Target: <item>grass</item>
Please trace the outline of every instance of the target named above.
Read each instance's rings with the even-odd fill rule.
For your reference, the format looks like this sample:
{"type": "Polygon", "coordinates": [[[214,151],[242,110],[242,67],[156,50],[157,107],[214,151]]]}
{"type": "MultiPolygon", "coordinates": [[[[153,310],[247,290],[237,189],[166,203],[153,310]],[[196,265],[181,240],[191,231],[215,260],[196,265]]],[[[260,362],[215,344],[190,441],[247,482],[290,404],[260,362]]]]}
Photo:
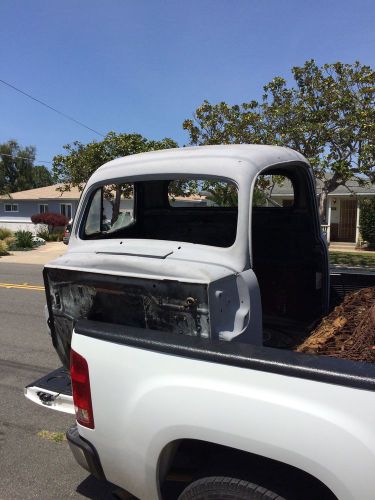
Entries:
{"type": "Polygon", "coordinates": [[[45,229],[41,229],[43,230],[39,230],[36,234],[37,236],[42,238],[47,242],[59,242],[63,240],[64,231],[56,231],[51,233],[50,234],[48,230],[45,229]]]}
{"type": "Polygon", "coordinates": [[[7,228],[1,227],[0,228],[0,240],[3,240],[13,235],[12,231],[7,228]]]}
{"type": "Polygon", "coordinates": [[[10,255],[9,254],[8,250],[8,246],[7,244],[4,240],[0,240],[0,256],[10,255]]]}
{"type": "Polygon", "coordinates": [[[67,440],[66,439],[65,433],[61,432],[53,432],[45,430],[42,430],[37,433],[38,437],[40,437],[44,439],[58,443],[61,443],[67,440]]]}
{"type": "Polygon", "coordinates": [[[362,252],[355,253],[353,252],[348,253],[344,252],[329,252],[330,262],[332,264],[348,266],[353,267],[362,267],[375,268],[375,253],[369,254],[362,252]]]}

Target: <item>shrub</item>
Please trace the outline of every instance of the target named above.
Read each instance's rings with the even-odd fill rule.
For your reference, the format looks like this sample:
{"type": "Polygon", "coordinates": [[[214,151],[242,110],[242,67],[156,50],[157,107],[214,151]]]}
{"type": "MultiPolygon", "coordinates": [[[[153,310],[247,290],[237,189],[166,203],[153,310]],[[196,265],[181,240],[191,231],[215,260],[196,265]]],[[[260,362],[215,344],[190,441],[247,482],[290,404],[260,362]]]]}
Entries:
{"type": "Polygon", "coordinates": [[[0,227],[0,240],[3,240],[8,237],[12,236],[12,231],[7,228],[3,227],[0,227]]]}
{"type": "Polygon", "coordinates": [[[42,229],[38,231],[37,230],[36,236],[40,237],[38,238],[43,238],[45,241],[54,242],[62,241],[64,233],[63,231],[56,231],[51,233],[47,230],[46,229],[42,229]]]}
{"type": "Polygon", "coordinates": [[[62,241],[64,233],[65,232],[59,232],[53,233],[49,235],[49,241],[56,242],[62,241]]]}
{"type": "Polygon", "coordinates": [[[360,214],[359,223],[361,235],[363,239],[368,242],[370,247],[375,247],[375,197],[370,199],[365,199],[360,202],[360,214]]]}
{"type": "Polygon", "coordinates": [[[1,241],[4,241],[10,250],[14,248],[16,245],[16,237],[13,235],[5,238],[1,241]]]}
{"type": "Polygon", "coordinates": [[[31,221],[35,224],[45,224],[48,226],[48,230],[51,235],[55,227],[61,227],[66,226],[69,221],[67,217],[61,214],[51,212],[51,213],[36,214],[31,216],[31,221]]]}
{"type": "Polygon", "coordinates": [[[34,246],[33,238],[33,234],[29,231],[20,230],[20,231],[15,232],[15,237],[16,239],[15,244],[17,248],[33,248],[34,246]]]}
{"type": "Polygon", "coordinates": [[[7,243],[3,240],[0,240],[0,256],[3,256],[8,255],[8,247],[7,243]]]}
{"type": "Polygon", "coordinates": [[[44,239],[45,241],[49,241],[49,239],[50,235],[48,230],[46,229],[40,229],[36,232],[36,236],[37,236],[44,239]]]}

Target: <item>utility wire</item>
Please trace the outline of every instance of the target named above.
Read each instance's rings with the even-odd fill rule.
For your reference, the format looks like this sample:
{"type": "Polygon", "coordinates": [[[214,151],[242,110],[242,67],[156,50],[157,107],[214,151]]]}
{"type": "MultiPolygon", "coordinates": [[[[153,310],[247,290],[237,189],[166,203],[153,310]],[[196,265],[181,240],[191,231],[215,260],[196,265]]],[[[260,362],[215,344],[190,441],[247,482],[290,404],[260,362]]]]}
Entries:
{"type": "Polygon", "coordinates": [[[51,161],[36,159],[30,157],[26,157],[16,156],[8,154],[2,153],[0,151],[0,156],[5,156],[10,157],[16,159],[20,159],[29,160],[33,162],[52,163],[50,164],[54,163],[51,161]]]}
{"type": "Polygon", "coordinates": [[[105,137],[105,135],[95,130],[81,122],[70,116],[62,112],[42,101],[36,98],[20,89],[9,83],[1,79],[0,78],[0,82],[18,92],[35,101],[62,116],[89,130],[102,137],[105,137]]]}

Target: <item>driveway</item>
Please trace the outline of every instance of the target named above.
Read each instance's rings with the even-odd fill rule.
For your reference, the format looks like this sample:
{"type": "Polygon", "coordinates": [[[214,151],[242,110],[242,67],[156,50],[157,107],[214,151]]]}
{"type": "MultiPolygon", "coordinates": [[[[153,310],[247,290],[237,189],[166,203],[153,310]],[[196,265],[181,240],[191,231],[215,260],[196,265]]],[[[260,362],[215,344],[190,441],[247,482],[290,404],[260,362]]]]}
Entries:
{"type": "Polygon", "coordinates": [[[29,251],[11,251],[11,255],[7,256],[0,257],[0,262],[3,264],[9,263],[20,264],[35,264],[44,265],[50,261],[55,259],[65,253],[67,249],[67,245],[61,242],[47,242],[46,244],[29,251]]]}

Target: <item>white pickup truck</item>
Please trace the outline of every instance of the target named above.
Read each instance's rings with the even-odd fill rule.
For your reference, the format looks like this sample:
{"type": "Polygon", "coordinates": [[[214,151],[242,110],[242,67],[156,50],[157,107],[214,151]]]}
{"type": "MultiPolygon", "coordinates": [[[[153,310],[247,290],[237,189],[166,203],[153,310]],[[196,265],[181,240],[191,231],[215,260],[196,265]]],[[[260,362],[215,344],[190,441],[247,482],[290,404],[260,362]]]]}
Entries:
{"type": "Polygon", "coordinates": [[[76,414],[77,425],[66,433],[76,460],[97,477],[107,480],[142,500],[166,499],[195,500],[224,499],[375,500],[375,365],[292,352],[348,289],[375,284],[374,276],[329,274],[327,247],[320,230],[312,171],[305,158],[292,150],[270,146],[234,145],[176,149],[135,155],[110,161],[95,172],[84,190],[72,230],[67,253],[46,266],[44,272],[51,339],[65,366],[24,388],[27,397],[40,405],[76,414]]]}

